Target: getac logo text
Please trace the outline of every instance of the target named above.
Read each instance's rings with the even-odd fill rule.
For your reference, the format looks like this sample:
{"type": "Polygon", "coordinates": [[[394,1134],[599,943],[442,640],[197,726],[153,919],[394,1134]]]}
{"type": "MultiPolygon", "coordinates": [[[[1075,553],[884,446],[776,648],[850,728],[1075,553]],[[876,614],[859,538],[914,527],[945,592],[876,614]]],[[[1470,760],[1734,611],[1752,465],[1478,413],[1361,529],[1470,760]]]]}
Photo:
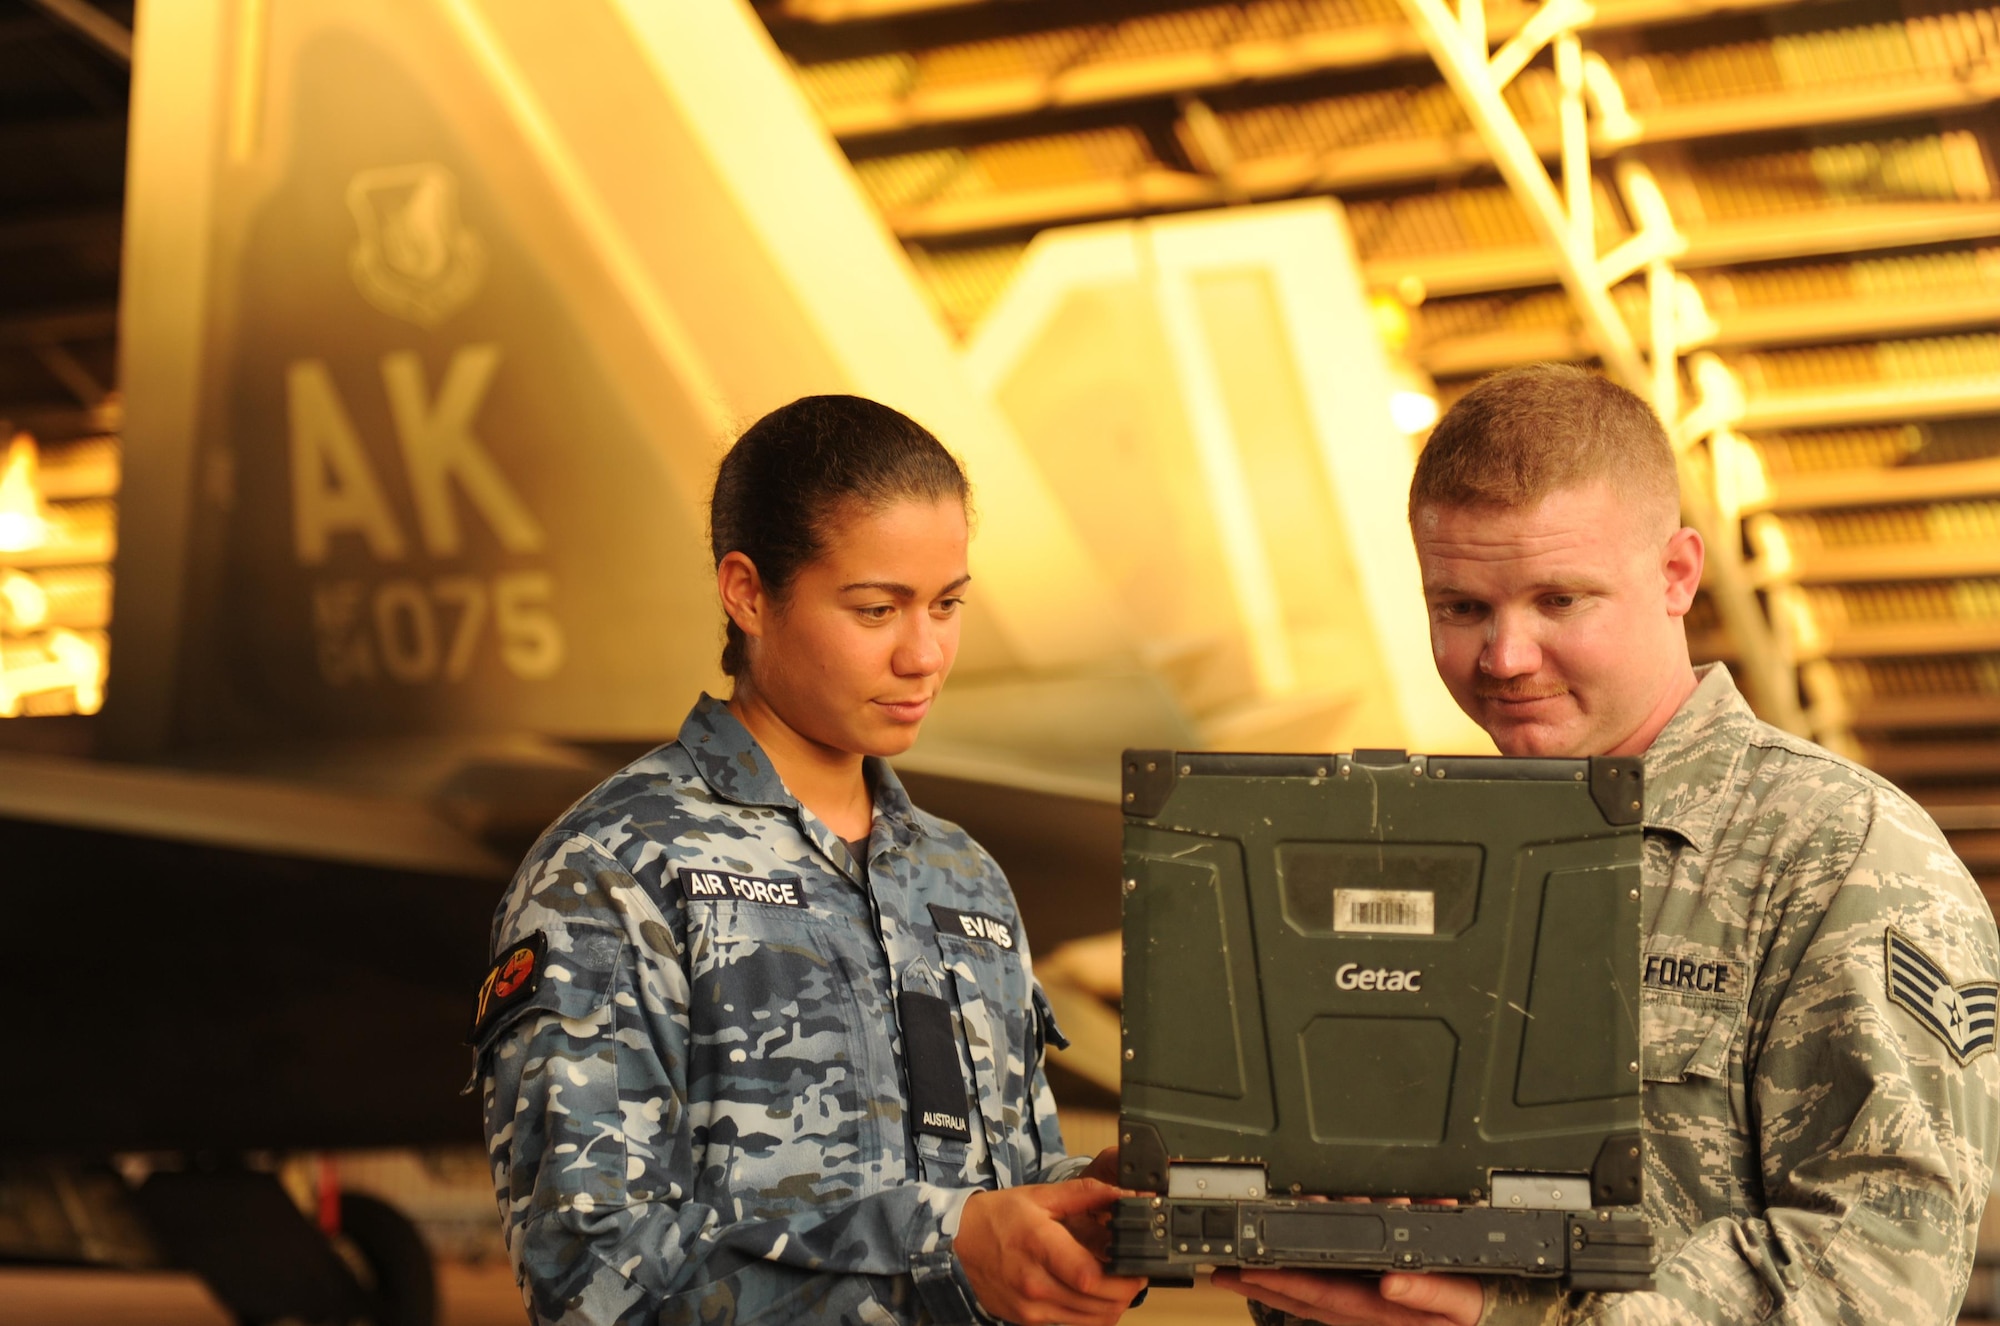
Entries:
{"type": "Polygon", "coordinates": [[[1339,967],[1335,974],[1335,984],[1340,990],[1393,991],[1417,992],[1421,990],[1422,971],[1416,970],[1362,969],[1359,964],[1350,962],[1339,967]]]}

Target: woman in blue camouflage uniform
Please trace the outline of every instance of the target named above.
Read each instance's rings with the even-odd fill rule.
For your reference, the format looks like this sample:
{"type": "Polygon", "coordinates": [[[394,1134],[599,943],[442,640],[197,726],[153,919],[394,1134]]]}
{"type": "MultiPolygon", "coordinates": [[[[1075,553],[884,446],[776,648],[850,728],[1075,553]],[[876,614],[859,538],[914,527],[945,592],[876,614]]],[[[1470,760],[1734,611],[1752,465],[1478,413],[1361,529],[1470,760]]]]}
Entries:
{"type": "Polygon", "coordinates": [[[892,409],[854,397],[810,397],[756,423],[721,462],[711,507],[712,545],[729,632],[722,665],[736,683],[730,701],[701,697],[677,737],[599,785],[546,832],[523,863],[499,912],[475,1029],[493,1174],[508,1243],[532,1317],[544,1323],[817,1321],[1113,1323],[1141,1283],[1106,1276],[1082,1240],[1115,1193],[1106,1158],[1065,1157],[1041,1061],[1045,1041],[1060,1039],[1032,972],[1018,911],[1002,871],[963,831],[914,807],[884,759],[909,749],[952,664],[967,585],[967,485],[957,464],[931,434],[892,409]]]}

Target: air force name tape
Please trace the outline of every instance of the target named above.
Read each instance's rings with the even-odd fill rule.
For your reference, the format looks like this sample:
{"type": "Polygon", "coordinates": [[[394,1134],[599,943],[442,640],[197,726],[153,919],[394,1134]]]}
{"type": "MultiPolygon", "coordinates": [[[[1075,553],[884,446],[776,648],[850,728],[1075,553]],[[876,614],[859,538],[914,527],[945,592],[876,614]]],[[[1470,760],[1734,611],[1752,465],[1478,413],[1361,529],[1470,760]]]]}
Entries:
{"type": "Polygon", "coordinates": [[[1645,955],[1642,981],[1649,988],[1741,999],[1746,991],[1741,964],[1729,960],[1650,953],[1645,955]]]}
{"type": "Polygon", "coordinates": [[[505,950],[489,970],[479,989],[467,1041],[476,1046],[509,1010],[527,1002],[539,989],[545,965],[547,942],[544,933],[537,932],[505,950]]]}
{"type": "Polygon", "coordinates": [[[1943,1041],[1961,1066],[1995,1046],[1996,1005],[2000,1005],[2000,983],[1988,978],[1954,986],[1945,971],[1916,944],[1893,927],[1886,932],[1886,964],[1888,992],[1893,1001],[1902,1006],[1943,1041]]]}
{"type": "Polygon", "coordinates": [[[803,909],[809,906],[805,881],[800,879],[768,880],[715,871],[681,869],[676,873],[685,898],[691,901],[708,900],[731,900],[803,909]]]}
{"type": "Polygon", "coordinates": [[[987,941],[1003,949],[1012,950],[1016,945],[1012,927],[1004,921],[988,915],[963,911],[937,904],[929,904],[935,928],[942,934],[987,941]]]}

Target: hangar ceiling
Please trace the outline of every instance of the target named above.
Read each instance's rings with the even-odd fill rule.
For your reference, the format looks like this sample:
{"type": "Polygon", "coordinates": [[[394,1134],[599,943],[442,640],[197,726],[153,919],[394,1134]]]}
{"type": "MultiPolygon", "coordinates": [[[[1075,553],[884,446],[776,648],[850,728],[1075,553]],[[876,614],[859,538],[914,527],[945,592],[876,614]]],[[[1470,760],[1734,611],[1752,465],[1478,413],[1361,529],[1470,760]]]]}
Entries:
{"type": "Polygon", "coordinates": [[[101,699],[119,474],[116,339],[129,86],[129,44],[118,54],[118,33],[130,33],[131,5],[94,7],[77,0],[5,0],[0,5],[0,713],[57,716],[95,709],[101,699]]]}
{"type": "MultiPolygon", "coordinates": [[[[1810,727],[1918,794],[1990,888],[2000,883],[2000,333],[2000,9],[1952,0],[1686,3],[1681,0],[1603,0],[1584,36],[1614,74],[1633,120],[1626,139],[1654,173],[1685,237],[1681,317],[1743,393],[1726,477],[1749,570],[1797,674],[1810,727]]],[[[968,338],[997,301],[1035,234],[1055,227],[1325,194],[1341,198],[1369,283],[1407,309],[1407,351],[1449,397],[1482,372],[1539,358],[1587,358],[1590,347],[1526,221],[1394,0],[1256,0],[1228,5],[1117,0],[761,0],[755,7],[953,332],[968,338]]],[[[133,16],[118,0],[0,0],[0,420],[32,437],[38,517],[61,537],[1,555],[0,677],[67,683],[0,685],[0,711],[53,716],[93,707],[103,667],[119,473],[116,322],[129,71],[115,40],[133,16]]],[[[1537,146],[1554,152],[1554,75],[1545,55],[1508,91],[1537,146]]],[[[29,455],[17,444],[0,472],[0,541],[29,455]]],[[[1706,607],[1695,622],[1698,652],[1728,659],[1736,648],[1706,607]]],[[[1602,188],[1597,215],[1609,241],[1631,229],[1621,198],[1602,188]]],[[[1642,283],[1613,292],[1635,330],[1647,317],[1642,283]]],[[[1496,36],[1529,11],[1493,9],[1496,36]]]]}
{"type": "MultiPolygon", "coordinates": [[[[1631,120],[1593,148],[1631,152],[1651,170],[1684,237],[1677,310],[1685,347],[1707,352],[1705,373],[1741,396],[1715,451],[1719,490],[1813,734],[1856,755],[1924,800],[1990,891],[2000,886],[2000,333],[2000,9],[1959,1],[1600,0],[1583,36],[1614,76],[1631,120]]],[[[1343,201],[1369,283],[1408,308],[1408,349],[1448,400],[1486,371],[1541,359],[1589,359],[1590,345],[1547,252],[1396,0],[1257,0],[1228,4],[1137,0],[760,0],[756,8],[953,329],[972,335],[1041,231],[1080,223],[1332,193],[1343,201]]],[[[1545,157],[1557,151],[1556,73],[1545,52],[1506,91],[1511,108],[1545,157]]],[[[1601,249],[1634,232],[1623,198],[1601,181],[1595,199],[1601,249]]],[[[1693,621],[1698,657],[1734,659],[1737,647],[1706,600],[1693,621]]],[[[1612,293],[1636,334],[1647,325],[1645,282],[1634,279],[1612,293]]],[[[1532,8],[1490,5],[1495,41],[1520,28],[1532,8]]]]}

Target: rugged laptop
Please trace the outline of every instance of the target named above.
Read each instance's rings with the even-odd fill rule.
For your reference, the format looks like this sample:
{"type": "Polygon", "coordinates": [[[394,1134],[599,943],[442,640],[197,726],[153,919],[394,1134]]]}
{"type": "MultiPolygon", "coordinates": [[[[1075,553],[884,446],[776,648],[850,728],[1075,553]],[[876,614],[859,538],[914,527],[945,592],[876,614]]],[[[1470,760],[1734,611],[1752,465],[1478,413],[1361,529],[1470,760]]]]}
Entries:
{"type": "Polygon", "coordinates": [[[1123,1199],[1113,1220],[1112,1269],[1172,1284],[1213,1265],[1429,1270],[1549,1277],[1577,1290],[1650,1289],[1653,1237],[1640,1213],[1639,922],[1642,780],[1639,760],[1413,756],[1382,750],[1323,756],[1152,751],[1125,753],[1123,1072],[1120,1139],[1122,1184],[1156,1196],[1123,1199]]]}

